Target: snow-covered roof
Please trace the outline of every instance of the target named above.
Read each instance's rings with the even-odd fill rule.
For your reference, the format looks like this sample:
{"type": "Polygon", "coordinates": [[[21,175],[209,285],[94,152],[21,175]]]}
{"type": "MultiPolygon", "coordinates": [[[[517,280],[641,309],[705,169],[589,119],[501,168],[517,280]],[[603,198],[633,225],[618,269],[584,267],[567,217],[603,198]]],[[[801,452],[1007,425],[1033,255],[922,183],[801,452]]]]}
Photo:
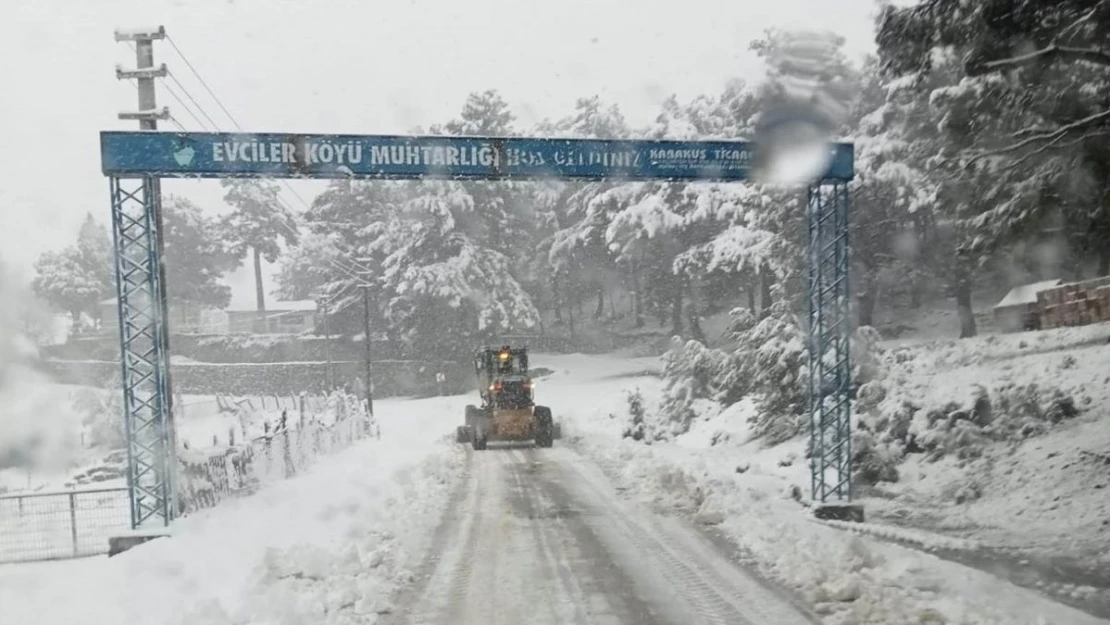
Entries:
{"type": "Polygon", "coordinates": [[[1052,280],[1022,285],[1011,289],[1007,294],[994,308],[1001,308],[1019,305],[1035,303],[1039,292],[1061,285],[1063,282],[1059,279],[1052,280]]]}
{"type": "MultiPolygon", "coordinates": [[[[268,313],[297,311],[304,312],[315,312],[317,309],[317,304],[315,300],[293,300],[291,301],[280,301],[269,303],[264,312],[268,313]]],[[[253,308],[248,309],[228,309],[227,312],[260,312],[253,308]]]]}

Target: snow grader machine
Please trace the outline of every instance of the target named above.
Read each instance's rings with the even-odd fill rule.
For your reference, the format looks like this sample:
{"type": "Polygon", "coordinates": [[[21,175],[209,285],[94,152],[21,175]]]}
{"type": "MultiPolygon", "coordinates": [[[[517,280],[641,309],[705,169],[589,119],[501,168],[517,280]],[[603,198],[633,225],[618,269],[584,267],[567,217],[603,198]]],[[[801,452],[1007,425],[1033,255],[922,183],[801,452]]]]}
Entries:
{"type": "Polygon", "coordinates": [[[529,374],[527,348],[515,348],[505,346],[498,349],[486,348],[476,351],[474,362],[480,396],[482,401],[482,406],[467,405],[465,413],[465,424],[457,428],[457,443],[470,442],[474,450],[485,450],[488,441],[533,441],[537,447],[551,447],[560,434],[558,425],[554,422],[550,408],[536,405],[534,399],[534,384],[529,374]]]}

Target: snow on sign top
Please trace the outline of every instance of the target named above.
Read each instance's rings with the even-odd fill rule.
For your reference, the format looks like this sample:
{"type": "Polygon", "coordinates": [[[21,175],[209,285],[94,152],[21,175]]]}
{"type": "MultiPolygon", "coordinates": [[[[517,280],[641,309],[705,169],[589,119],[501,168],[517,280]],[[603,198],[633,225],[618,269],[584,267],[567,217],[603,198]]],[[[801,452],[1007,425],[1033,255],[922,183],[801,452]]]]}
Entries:
{"type": "MultiPolygon", "coordinates": [[[[316,135],[140,132],[101,132],[102,171],[107,176],[128,177],[147,175],[163,177],[224,178],[251,177],[416,179],[423,178],[471,179],[535,179],[540,178],[740,181],[749,179],[754,163],[754,145],[747,142],[721,141],[613,140],[468,137],[316,135]]],[[[854,152],[851,143],[831,144],[831,160],[823,180],[848,181],[854,176],[854,152]]]]}

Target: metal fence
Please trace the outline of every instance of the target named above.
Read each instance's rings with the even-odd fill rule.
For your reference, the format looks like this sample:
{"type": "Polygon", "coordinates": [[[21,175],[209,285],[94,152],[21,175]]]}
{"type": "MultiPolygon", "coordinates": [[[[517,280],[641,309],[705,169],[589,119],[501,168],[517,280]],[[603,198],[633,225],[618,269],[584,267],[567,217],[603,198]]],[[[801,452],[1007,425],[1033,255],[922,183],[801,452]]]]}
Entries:
{"type": "Polygon", "coordinates": [[[55,559],[97,555],[108,552],[108,537],[130,528],[128,494],[125,488],[96,489],[0,495],[0,563],[55,559]]]}
{"type": "Polygon", "coordinates": [[[333,421],[324,423],[318,416],[302,419],[292,417],[264,435],[236,446],[216,446],[179,452],[180,460],[178,498],[179,507],[185,514],[214,506],[226,497],[249,494],[262,485],[292,477],[304,471],[320,457],[335,453],[376,432],[376,424],[371,423],[358,399],[350,395],[336,394],[326,409],[333,421]]]}
{"type": "MultiPolygon", "coordinates": [[[[294,476],[304,471],[320,457],[335,453],[376,432],[376,425],[369,420],[359,400],[351,395],[336,394],[326,404],[308,407],[325,413],[292,417],[264,435],[235,446],[215,446],[204,449],[179,449],[178,507],[185,515],[214,506],[227,497],[253,493],[259,486],[294,476]]],[[[30,492],[0,495],[0,563],[36,561],[107,554],[109,537],[130,530],[129,495],[126,487],[46,492],[30,492]]]]}

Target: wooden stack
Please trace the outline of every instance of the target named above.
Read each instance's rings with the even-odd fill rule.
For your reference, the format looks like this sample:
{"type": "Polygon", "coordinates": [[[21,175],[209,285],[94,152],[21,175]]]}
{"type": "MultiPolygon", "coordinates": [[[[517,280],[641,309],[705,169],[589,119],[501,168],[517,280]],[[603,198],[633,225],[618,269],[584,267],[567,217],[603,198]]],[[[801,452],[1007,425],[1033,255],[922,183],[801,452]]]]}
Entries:
{"type": "Polygon", "coordinates": [[[1037,293],[1037,305],[1042,329],[1086,325],[1094,323],[1110,322],[1110,276],[1063,285],[1037,293]]]}

